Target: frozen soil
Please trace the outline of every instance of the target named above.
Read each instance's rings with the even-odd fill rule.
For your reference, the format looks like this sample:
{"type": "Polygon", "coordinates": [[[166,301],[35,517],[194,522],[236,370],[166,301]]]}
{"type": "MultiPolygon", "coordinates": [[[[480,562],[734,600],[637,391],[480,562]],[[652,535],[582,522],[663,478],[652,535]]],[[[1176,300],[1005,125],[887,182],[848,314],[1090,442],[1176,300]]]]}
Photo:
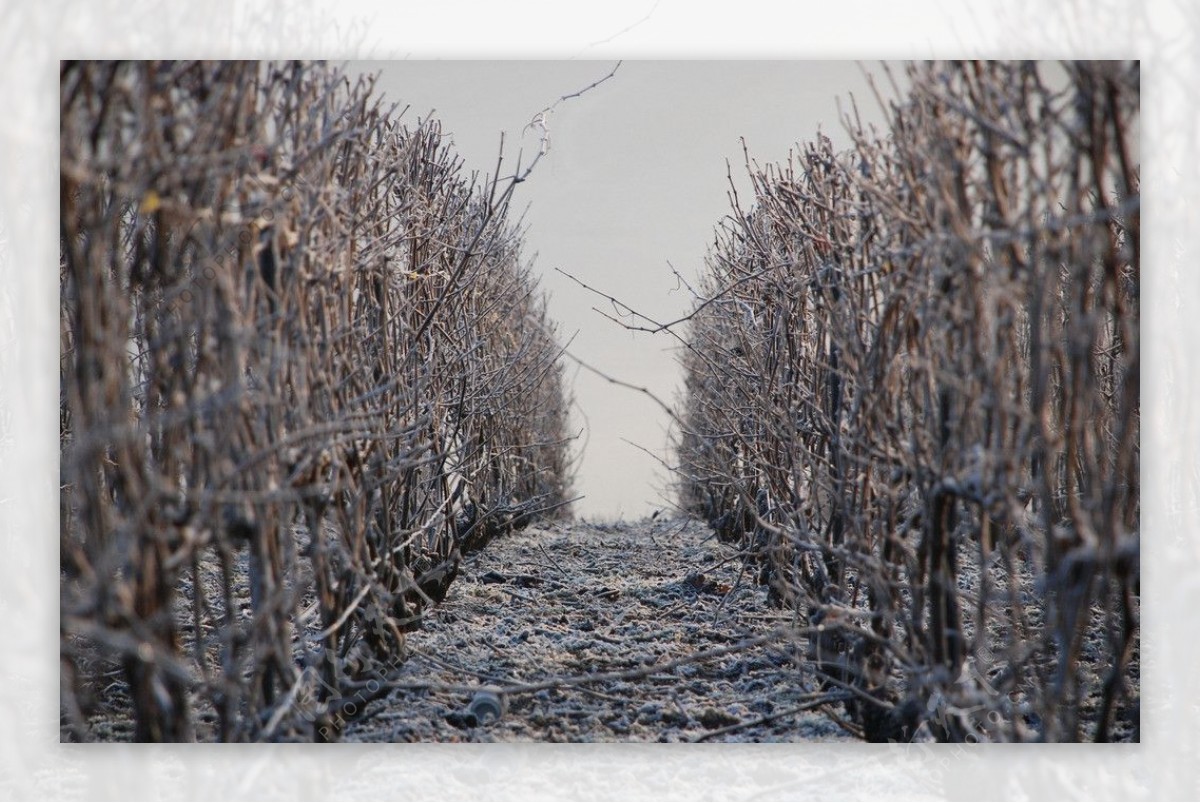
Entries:
{"type": "Polygon", "coordinates": [[[466,559],[444,602],[430,612],[421,630],[408,635],[408,657],[399,669],[398,687],[386,697],[370,703],[344,728],[343,741],[537,742],[824,741],[853,740],[828,716],[803,704],[815,689],[786,644],[770,638],[772,630],[790,624],[790,615],[766,604],[766,589],[755,584],[732,546],[719,543],[708,526],[690,520],[660,520],[615,525],[576,523],[528,529],[495,540],[487,549],[466,559]],[[500,701],[500,715],[494,718],[486,704],[500,701]]]}
{"type": "MultiPolygon", "coordinates": [[[[840,702],[821,703],[805,645],[777,633],[796,624],[792,612],[768,605],[765,588],[755,582],[734,545],[719,541],[707,525],[690,519],[661,519],[611,524],[581,522],[536,526],[500,537],[464,560],[444,602],[428,610],[420,629],[408,634],[396,667],[380,667],[392,681],[387,695],[351,707],[336,739],[351,742],[777,742],[858,740],[837,723],[846,713],[840,702]],[[499,717],[485,709],[490,701],[499,704],[499,717]]],[[[130,741],[134,732],[124,673],[118,663],[98,657],[86,665],[90,737],[103,741],[130,741]]],[[[1094,719],[1107,666],[1102,611],[1097,610],[1081,644],[1081,675],[1089,691],[1080,704],[1085,720],[1094,719]]],[[[1140,663],[1136,644],[1125,682],[1134,693],[1116,708],[1111,738],[1138,742],[1140,663]]],[[[1032,573],[1023,573],[1017,583],[1033,627],[1041,626],[1032,573]]],[[[197,740],[217,739],[215,712],[199,704],[194,712],[197,740]]],[[[251,615],[244,559],[237,566],[232,602],[251,615]]],[[[971,589],[978,563],[969,549],[961,553],[961,582],[971,589]]],[[[192,643],[185,609],[179,616],[185,652],[192,643]]],[[[190,604],[190,583],[183,579],[179,605],[190,604]]],[[[997,589],[1006,582],[998,567],[991,567],[997,589]]],[[[64,719],[62,740],[76,739],[64,719]]],[[[1019,705],[1024,693],[1013,688],[1009,699],[1019,705]]],[[[219,588],[211,587],[207,599],[218,600],[219,588]]],[[[1088,741],[1095,735],[1086,727],[1080,737],[1088,741]]],[[[969,610],[963,627],[973,629],[969,610]]]]}

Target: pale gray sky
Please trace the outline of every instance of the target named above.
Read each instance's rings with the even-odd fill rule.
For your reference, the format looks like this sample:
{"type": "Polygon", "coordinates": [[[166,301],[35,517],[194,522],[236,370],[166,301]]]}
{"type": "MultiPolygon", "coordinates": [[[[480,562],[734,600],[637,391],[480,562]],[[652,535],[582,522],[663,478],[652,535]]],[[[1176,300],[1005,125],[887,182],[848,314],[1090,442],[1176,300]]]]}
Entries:
{"type": "MultiPolygon", "coordinates": [[[[550,309],[564,339],[574,338],[570,352],[606,373],[648,389],[668,403],[675,401],[680,379],[669,334],[629,333],[592,309],[612,307],[555,271],[555,267],[663,322],[685,315],[690,302],[667,263],[691,281],[698,275],[718,221],[729,212],[727,158],[744,205],[750,200],[741,142],[744,136],[751,157],[761,163],[786,160],[790,149],[824,131],[838,147],[850,144],[839,118],[836,99],[853,93],[865,118],[878,119],[877,105],[865,81],[864,68],[878,73],[878,64],[843,61],[625,61],[612,78],[579,97],[562,102],[548,118],[551,148],[528,181],[517,189],[516,210],[525,210],[525,249],[551,298],[550,309]]],[[[493,173],[503,131],[506,160],[502,175],[511,172],[520,147],[526,163],[539,148],[535,131],[522,132],[539,110],[609,74],[616,61],[397,61],[353,64],[356,69],[383,71],[378,87],[388,99],[409,107],[404,120],[437,116],[469,172],[493,173]]],[[[571,364],[583,452],[576,487],[586,498],[576,505],[577,513],[588,518],[641,517],[664,505],[670,496],[668,475],[649,452],[667,461],[667,415],[644,395],[613,385],[571,364]]]]}

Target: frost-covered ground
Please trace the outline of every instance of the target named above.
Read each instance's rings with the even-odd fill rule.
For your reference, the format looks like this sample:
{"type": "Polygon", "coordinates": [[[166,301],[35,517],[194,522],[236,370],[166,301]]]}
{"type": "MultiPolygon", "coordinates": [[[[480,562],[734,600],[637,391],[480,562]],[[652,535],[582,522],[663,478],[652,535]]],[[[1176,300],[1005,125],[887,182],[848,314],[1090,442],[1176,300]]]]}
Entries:
{"type": "MultiPolygon", "coordinates": [[[[405,653],[390,673],[395,688],[349,709],[338,739],[353,742],[827,742],[856,740],[837,723],[845,711],[816,688],[812,666],[803,653],[808,639],[791,634],[792,613],[767,605],[765,588],[756,584],[734,546],[719,542],[705,524],[683,518],[606,524],[582,522],[536,527],[501,537],[464,561],[444,603],[429,610],[421,628],[407,635],[405,653]]],[[[93,683],[92,739],[127,742],[134,735],[129,700],[120,666],[109,662],[93,683]]],[[[1080,711],[1094,719],[1104,672],[1103,621],[1096,621],[1081,645],[1081,668],[1089,690],[1080,711]]],[[[1135,693],[1117,708],[1112,736],[1117,741],[1137,741],[1140,663],[1136,650],[1126,679],[1135,693]]],[[[196,709],[197,739],[217,739],[213,710],[196,709]]],[[[247,610],[250,603],[243,560],[233,601],[247,610]]],[[[974,557],[963,552],[963,581],[973,583],[974,557]]],[[[1031,595],[1034,577],[1021,576],[1021,594],[1031,595]]],[[[190,585],[184,584],[180,605],[188,603],[190,585]]],[[[1030,603],[1031,622],[1041,615],[1030,603]]],[[[274,738],[289,739],[282,728],[274,738]]],[[[74,740],[64,727],[63,741],[74,740]]]]}
{"type": "Polygon", "coordinates": [[[803,710],[812,680],[792,659],[789,647],[769,634],[790,623],[789,614],[767,606],[765,588],[755,585],[732,547],[718,542],[706,525],[682,519],[608,525],[583,523],[530,529],[493,541],[486,550],[467,559],[445,602],[431,613],[422,630],[409,635],[410,656],[402,670],[399,689],[364,710],[364,716],[346,726],[345,741],[780,741],[847,740],[852,738],[819,710],[803,710]],[[508,688],[499,719],[470,710],[476,687],[508,688]]]}

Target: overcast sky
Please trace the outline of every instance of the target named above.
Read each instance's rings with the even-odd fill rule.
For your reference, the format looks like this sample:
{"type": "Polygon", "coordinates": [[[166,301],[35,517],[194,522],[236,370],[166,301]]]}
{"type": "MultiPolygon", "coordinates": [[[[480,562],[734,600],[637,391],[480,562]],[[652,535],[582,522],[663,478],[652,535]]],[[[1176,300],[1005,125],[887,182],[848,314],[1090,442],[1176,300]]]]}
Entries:
{"type": "MultiPolygon", "coordinates": [[[[729,212],[728,168],[745,204],[749,190],[741,142],[744,137],[751,157],[761,163],[786,160],[790,149],[824,131],[838,147],[848,145],[836,102],[853,94],[866,118],[880,117],[863,71],[879,72],[877,63],[800,61],[624,61],[610,80],[562,104],[549,116],[550,150],[516,194],[516,211],[525,213],[526,251],[550,296],[550,311],[574,355],[622,381],[648,388],[667,403],[675,402],[681,377],[669,334],[631,333],[594,311],[595,306],[614,314],[611,304],[556,272],[557,268],[661,321],[677,319],[690,307],[686,290],[678,288],[671,265],[691,281],[698,276],[718,221],[729,212]]],[[[354,63],[353,68],[382,73],[378,88],[389,100],[409,107],[403,119],[438,118],[468,170],[493,174],[503,132],[507,175],[522,147],[527,161],[538,149],[537,133],[526,128],[537,111],[609,74],[616,61],[397,61],[354,63]]],[[[670,462],[667,444],[668,416],[650,399],[569,364],[577,404],[573,419],[583,431],[576,491],[586,496],[575,508],[585,518],[641,517],[669,504],[669,479],[659,461],[670,462]]]]}

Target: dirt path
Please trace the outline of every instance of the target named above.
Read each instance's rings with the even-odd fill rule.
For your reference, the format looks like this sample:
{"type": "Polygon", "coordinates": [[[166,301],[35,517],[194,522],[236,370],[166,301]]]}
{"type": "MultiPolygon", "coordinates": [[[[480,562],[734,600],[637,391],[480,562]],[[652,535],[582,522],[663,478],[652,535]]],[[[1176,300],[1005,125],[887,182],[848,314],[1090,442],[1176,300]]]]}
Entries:
{"type": "Polygon", "coordinates": [[[345,741],[830,741],[850,739],[827,715],[804,709],[810,681],[796,666],[784,644],[768,640],[767,633],[789,621],[787,614],[765,606],[765,591],[744,574],[733,549],[717,541],[703,524],[677,520],[612,525],[575,524],[523,531],[498,540],[466,560],[446,600],[408,641],[413,654],[403,666],[401,681],[410,685],[365,708],[365,716],[345,728],[345,741]],[[494,720],[487,710],[491,696],[475,692],[486,685],[502,688],[502,714],[494,720]]]}

